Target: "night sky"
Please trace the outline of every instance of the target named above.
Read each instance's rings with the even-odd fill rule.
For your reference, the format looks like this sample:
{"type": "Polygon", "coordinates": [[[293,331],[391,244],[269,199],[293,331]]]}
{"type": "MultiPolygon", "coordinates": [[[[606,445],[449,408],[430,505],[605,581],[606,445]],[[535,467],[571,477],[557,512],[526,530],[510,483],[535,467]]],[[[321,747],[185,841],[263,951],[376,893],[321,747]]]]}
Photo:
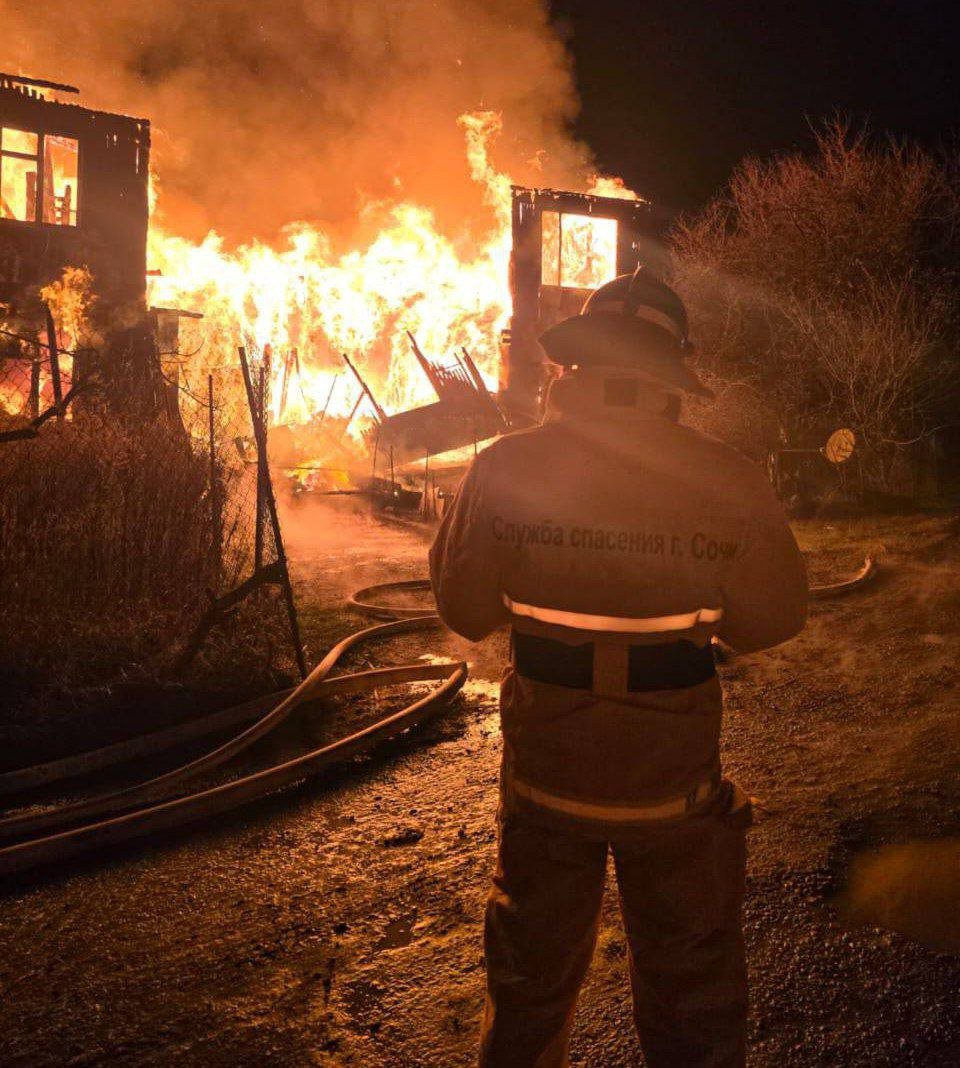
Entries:
{"type": "Polygon", "coordinates": [[[693,208],[719,189],[741,157],[810,146],[810,123],[839,112],[867,122],[874,131],[908,135],[935,147],[960,129],[960,50],[955,29],[957,5],[929,0],[802,2],[730,2],[715,0],[555,0],[551,10],[569,36],[583,108],[575,132],[592,146],[604,170],[622,175],[639,192],[668,207],[693,208]]]}

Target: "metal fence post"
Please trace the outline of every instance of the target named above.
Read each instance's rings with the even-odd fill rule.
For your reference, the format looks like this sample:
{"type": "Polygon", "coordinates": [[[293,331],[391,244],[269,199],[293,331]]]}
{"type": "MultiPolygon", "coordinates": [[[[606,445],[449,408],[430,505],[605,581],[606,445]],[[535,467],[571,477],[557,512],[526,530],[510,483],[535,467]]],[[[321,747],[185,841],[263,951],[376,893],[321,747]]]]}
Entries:
{"type": "Polygon", "coordinates": [[[254,434],[257,445],[257,468],[256,491],[254,567],[256,571],[262,567],[264,543],[264,467],[267,462],[264,432],[264,445],[261,449],[260,437],[257,431],[257,425],[263,423],[263,406],[265,394],[265,368],[261,366],[259,374],[258,395],[251,410],[251,417],[254,428],[254,434]]]}
{"type": "Polygon", "coordinates": [[[209,440],[209,475],[211,514],[211,541],[215,579],[218,589],[221,581],[223,568],[222,553],[223,548],[222,511],[220,496],[220,488],[217,468],[214,408],[214,394],[213,375],[208,373],[208,418],[209,440]]]}
{"type": "Polygon", "coordinates": [[[306,677],[307,671],[305,657],[289,574],[288,565],[280,527],[275,498],[267,464],[267,441],[265,423],[256,396],[245,349],[241,346],[238,350],[258,453],[258,486],[260,482],[259,471],[263,471],[263,488],[264,502],[271,523],[277,559],[281,575],[281,586],[287,609],[290,627],[298,668],[302,678],[306,677]]]}

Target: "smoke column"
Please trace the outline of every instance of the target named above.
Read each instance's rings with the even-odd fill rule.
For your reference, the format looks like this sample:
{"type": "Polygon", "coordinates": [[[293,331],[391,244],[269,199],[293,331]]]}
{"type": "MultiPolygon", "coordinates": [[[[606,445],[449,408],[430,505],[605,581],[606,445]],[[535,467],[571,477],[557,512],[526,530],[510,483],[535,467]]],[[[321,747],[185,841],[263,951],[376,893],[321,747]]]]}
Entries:
{"type": "Polygon", "coordinates": [[[207,0],[201,4],[140,0],[109,4],[94,0],[0,0],[0,69],[77,84],[83,105],[141,115],[154,123],[154,170],[160,175],[160,222],[184,236],[198,238],[213,227],[229,240],[270,239],[287,223],[302,219],[354,240],[359,208],[371,202],[400,199],[430,205],[444,228],[462,233],[482,210],[464,158],[463,133],[455,121],[462,112],[483,107],[503,113],[505,131],[497,146],[497,164],[520,182],[539,185],[581,183],[590,154],[567,134],[578,105],[569,56],[541,0],[415,0],[389,4],[347,0],[207,0]]]}

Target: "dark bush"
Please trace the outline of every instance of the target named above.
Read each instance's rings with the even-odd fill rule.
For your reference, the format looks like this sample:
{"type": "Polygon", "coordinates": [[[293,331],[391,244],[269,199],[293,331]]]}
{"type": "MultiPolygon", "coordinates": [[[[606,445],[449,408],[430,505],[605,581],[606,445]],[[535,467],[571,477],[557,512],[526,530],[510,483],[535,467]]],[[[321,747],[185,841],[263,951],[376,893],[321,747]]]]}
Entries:
{"type": "Polygon", "coordinates": [[[205,590],[215,586],[208,488],[209,470],[202,457],[195,455],[185,437],[160,424],[133,429],[90,416],[45,427],[36,439],[0,444],[0,626],[3,660],[29,666],[30,670],[62,681],[100,676],[157,653],[198,616],[205,602],[205,590]]]}
{"type": "Polygon", "coordinates": [[[820,446],[830,430],[849,425],[861,441],[857,465],[866,486],[889,490],[901,464],[903,450],[930,437],[957,410],[960,217],[954,166],[915,147],[872,139],[836,121],[815,135],[815,152],[741,164],[725,193],[699,215],[681,222],[674,235],[675,283],[689,305],[699,345],[700,366],[725,401],[711,409],[694,409],[694,419],[760,457],[777,448],[820,446]]]}

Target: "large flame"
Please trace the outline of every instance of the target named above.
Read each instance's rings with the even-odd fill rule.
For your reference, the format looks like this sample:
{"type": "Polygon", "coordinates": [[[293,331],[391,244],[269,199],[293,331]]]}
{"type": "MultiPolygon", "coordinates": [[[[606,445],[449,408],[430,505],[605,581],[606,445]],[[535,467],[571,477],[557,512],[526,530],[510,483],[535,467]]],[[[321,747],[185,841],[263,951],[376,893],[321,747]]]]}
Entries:
{"type": "MultiPolygon", "coordinates": [[[[229,251],[214,232],[198,245],[151,227],[150,266],[162,272],[149,282],[152,305],[203,312],[203,348],[185,363],[187,374],[236,364],[236,345],[243,342],[255,353],[272,352],[270,405],[273,421],[304,422],[326,407],[330,416],[350,414],[360,394],[359,386],[345,370],[339,354],[347,353],[363,374],[383,408],[392,412],[434,400],[430,385],[411,357],[407,331],[412,332],[427,355],[441,362],[465,346],[493,389],[498,379],[498,338],[511,313],[509,284],[511,181],[491,164],[490,148],[501,127],[499,115],[486,111],[461,116],[470,172],[491,215],[490,228],[480,240],[454,239],[440,232],[430,209],[403,200],[387,206],[387,223],[365,247],[335,255],[327,234],[303,223],[287,228],[281,249],[255,243],[229,251]]],[[[581,254],[590,264],[590,280],[612,272],[612,264],[595,264],[598,248],[585,233],[581,254]]],[[[618,179],[600,179],[590,191],[633,197],[618,179]]]]}

